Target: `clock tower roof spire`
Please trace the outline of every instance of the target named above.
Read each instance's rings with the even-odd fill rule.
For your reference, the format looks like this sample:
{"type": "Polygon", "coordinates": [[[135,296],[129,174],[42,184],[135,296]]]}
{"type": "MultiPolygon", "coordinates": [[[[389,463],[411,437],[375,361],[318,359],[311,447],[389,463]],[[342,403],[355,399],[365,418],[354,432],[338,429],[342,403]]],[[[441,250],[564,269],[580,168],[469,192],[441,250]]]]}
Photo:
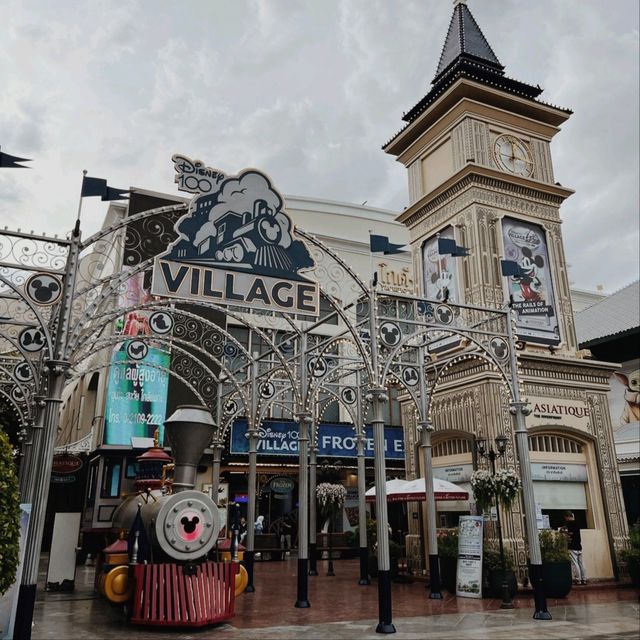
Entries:
{"type": "Polygon", "coordinates": [[[468,7],[465,0],[454,0],[454,10],[440,58],[436,74],[433,83],[435,84],[448,68],[462,58],[466,58],[486,66],[495,73],[503,75],[503,67],[485,37],[468,7]]]}
{"type": "MultiPolygon", "coordinates": [[[[543,88],[524,83],[505,75],[504,69],[468,7],[466,0],[454,0],[454,9],[431,88],[419,102],[403,115],[402,119],[409,125],[415,121],[459,80],[465,80],[495,90],[509,94],[517,98],[538,102],[536,98],[542,93],[543,88]]],[[[570,110],[558,110],[571,114],[570,110]]]]}

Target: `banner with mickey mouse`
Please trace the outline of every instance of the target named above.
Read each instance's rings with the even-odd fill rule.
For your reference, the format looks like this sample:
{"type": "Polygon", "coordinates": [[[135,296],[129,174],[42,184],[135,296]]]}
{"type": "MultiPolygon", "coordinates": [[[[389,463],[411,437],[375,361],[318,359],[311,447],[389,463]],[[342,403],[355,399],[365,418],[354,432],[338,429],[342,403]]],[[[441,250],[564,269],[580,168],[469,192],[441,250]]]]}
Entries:
{"type": "Polygon", "coordinates": [[[455,303],[459,302],[458,280],[457,273],[457,262],[455,258],[449,255],[443,255],[438,250],[438,238],[454,240],[454,227],[448,226],[439,233],[439,237],[434,235],[423,244],[423,258],[424,292],[427,299],[455,303]]]}
{"type": "Polygon", "coordinates": [[[512,299],[512,307],[517,313],[517,334],[522,340],[552,345],[558,344],[560,340],[552,281],[549,265],[549,258],[545,234],[541,226],[506,217],[502,221],[504,255],[507,260],[517,262],[520,268],[520,274],[508,277],[508,293],[512,299]]]}

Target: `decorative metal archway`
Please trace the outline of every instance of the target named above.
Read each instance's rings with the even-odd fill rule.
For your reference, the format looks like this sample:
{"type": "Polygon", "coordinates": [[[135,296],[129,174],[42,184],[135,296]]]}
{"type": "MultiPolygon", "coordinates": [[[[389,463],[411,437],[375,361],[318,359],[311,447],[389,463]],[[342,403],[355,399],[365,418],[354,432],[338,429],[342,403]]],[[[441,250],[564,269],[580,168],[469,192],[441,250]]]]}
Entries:
{"type": "MultiPolygon", "coordinates": [[[[408,388],[419,384],[420,392],[408,391],[418,410],[427,474],[431,473],[429,399],[440,378],[465,355],[482,358],[502,376],[516,420],[516,441],[523,477],[525,510],[532,565],[541,565],[524,419],[527,405],[520,398],[512,316],[509,309],[491,309],[468,305],[446,305],[410,296],[397,295],[368,287],[340,257],[312,236],[298,230],[297,235],[310,245],[315,263],[306,275],[319,283],[322,297],[331,306],[328,314],[313,322],[282,311],[264,311],[240,304],[200,304],[204,308],[218,310],[266,339],[267,349],[260,354],[243,353],[243,362],[231,367],[196,344],[177,337],[137,337],[165,342],[178,352],[188,345],[190,361],[204,366],[193,350],[219,365],[223,377],[207,372],[221,390],[210,404],[220,417],[224,402],[240,398],[249,422],[249,521],[255,521],[256,447],[264,404],[260,402],[259,384],[290,385],[299,427],[299,489],[302,496],[309,497],[308,460],[314,455],[313,426],[316,394],[321,382],[352,386],[355,375],[360,414],[357,429],[362,422],[362,398],[370,403],[374,436],[379,580],[379,631],[392,629],[391,593],[385,480],[383,404],[387,401],[386,384],[390,379],[399,380],[408,388]],[[274,338],[278,331],[289,334],[290,355],[283,356],[274,338]],[[440,351],[445,354],[437,365],[424,363],[425,352],[440,351]],[[322,361],[323,376],[314,376],[322,361]],[[309,376],[321,379],[311,385],[309,376]]],[[[79,220],[69,239],[54,239],[7,231],[0,235],[12,248],[0,253],[14,260],[0,265],[6,272],[1,278],[0,299],[10,315],[10,326],[41,330],[46,355],[31,360],[40,377],[39,386],[46,395],[42,401],[32,400],[35,425],[30,456],[26,456],[23,474],[33,476],[33,522],[29,533],[23,583],[27,599],[34,594],[55,434],[67,371],[95,352],[125,339],[109,333],[114,317],[125,312],[116,308],[118,291],[132,278],[148,272],[160,250],[177,238],[174,226],[186,207],[179,205],[149,210],[118,222],[81,242],[79,220]],[[35,299],[19,276],[23,270],[50,276],[58,282],[60,295],[53,304],[35,299]],[[28,241],[39,247],[26,260],[13,245],[28,241]],[[81,343],[90,337],[95,347],[86,349],[81,343]]],[[[308,606],[308,499],[300,501],[297,607],[308,606]]],[[[135,309],[160,309],[170,314],[179,314],[166,299],[131,306],[135,309]]],[[[248,528],[247,553],[250,568],[253,560],[253,528],[248,528]]],[[[437,576],[437,547],[430,531],[430,548],[436,553],[431,575],[437,576]]],[[[216,449],[225,435],[220,430],[216,449]]],[[[253,590],[253,573],[250,569],[250,586],[253,590]]]]}

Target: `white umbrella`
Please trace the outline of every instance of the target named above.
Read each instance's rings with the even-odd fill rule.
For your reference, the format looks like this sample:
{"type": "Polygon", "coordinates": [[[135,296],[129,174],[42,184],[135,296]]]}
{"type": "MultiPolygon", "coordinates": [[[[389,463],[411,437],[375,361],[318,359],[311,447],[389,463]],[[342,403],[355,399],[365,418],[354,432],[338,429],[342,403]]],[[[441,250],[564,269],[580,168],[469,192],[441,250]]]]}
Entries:
{"type": "MultiPolygon", "coordinates": [[[[468,500],[469,496],[468,492],[453,483],[442,479],[434,478],[433,481],[434,494],[437,501],[450,500],[468,500]]],[[[421,494],[422,497],[417,499],[422,500],[426,499],[425,488],[425,478],[419,478],[412,481],[408,481],[405,488],[408,493],[417,495],[421,494]]]]}
{"type": "MultiPolygon", "coordinates": [[[[412,481],[397,479],[390,480],[386,482],[387,501],[393,502],[421,501],[426,499],[425,484],[424,478],[420,478],[412,481]]],[[[467,500],[469,496],[467,492],[451,482],[434,478],[434,494],[436,500],[467,500]]],[[[375,501],[375,487],[371,487],[365,494],[367,501],[371,502],[375,501]]]]}

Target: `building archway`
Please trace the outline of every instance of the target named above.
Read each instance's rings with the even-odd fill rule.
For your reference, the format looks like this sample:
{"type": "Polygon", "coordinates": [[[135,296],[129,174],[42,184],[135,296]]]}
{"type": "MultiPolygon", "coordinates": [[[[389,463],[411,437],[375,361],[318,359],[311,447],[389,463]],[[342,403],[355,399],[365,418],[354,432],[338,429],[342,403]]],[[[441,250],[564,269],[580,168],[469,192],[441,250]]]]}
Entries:
{"type": "Polygon", "coordinates": [[[538,507],[539,527],[556,529],[564,525],[564,512],[572,511],[581,530],[584,561],[589,575],[614,577],[617,571],[609,541],[610,522],[602,501],[603,482],[595,439],[577,429],[560,425],[532,427],[529,433],[529,448],[535,496],[538,507]]]}

